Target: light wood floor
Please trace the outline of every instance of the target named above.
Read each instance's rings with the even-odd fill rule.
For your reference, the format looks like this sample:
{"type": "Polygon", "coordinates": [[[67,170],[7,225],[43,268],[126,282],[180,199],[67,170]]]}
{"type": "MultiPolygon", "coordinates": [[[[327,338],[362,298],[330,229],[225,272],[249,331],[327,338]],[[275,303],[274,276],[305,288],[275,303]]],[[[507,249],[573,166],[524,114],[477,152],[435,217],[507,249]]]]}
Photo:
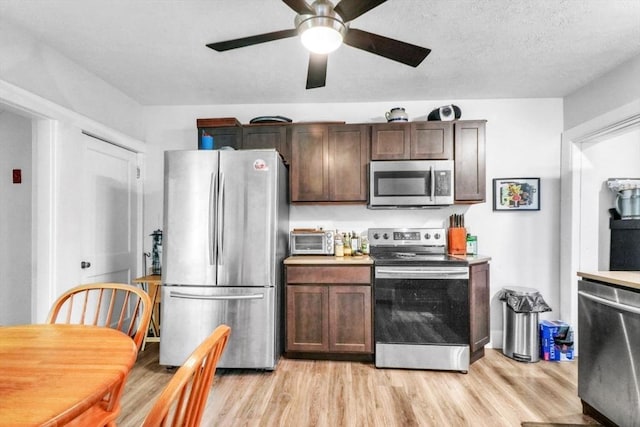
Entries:
{"type": "MultiPolygon", "coordinates": [[[[468,374],[451,372],[378,369],[371,363],[282,359],[274,372],[218,369],[202,426],[387,426],[520,426],[522,422],[545,422],[561,424],[597,424],[591,418],[582,415],[580,401],[577,395],[577,362],[541,362],[529,364],[514,361],[502,355],[499,350],[486,349],[486,357],[471,365],[468,374]]],[[[174,373],[158,365],[158,343],[149,343],[129,377],[122,401],[122,413],[117,423],[122,427],[139,426],[157,395],[174,373]]]]}

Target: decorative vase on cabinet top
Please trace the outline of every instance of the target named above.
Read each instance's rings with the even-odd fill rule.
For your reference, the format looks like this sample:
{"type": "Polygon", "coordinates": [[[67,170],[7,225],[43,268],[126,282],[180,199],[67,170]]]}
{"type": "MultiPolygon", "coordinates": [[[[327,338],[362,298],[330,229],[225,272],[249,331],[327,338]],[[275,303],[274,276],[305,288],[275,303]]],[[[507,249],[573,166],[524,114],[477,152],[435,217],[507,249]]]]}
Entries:
{"type": "Polygon", "coordinates": [[[408,121],[408,116],[404,108],[398,107],[394,108],[392,108],[389,112],[385,112],[385,116],[388,122],[392,122],[403,121],[405,122],[408,121]]]}

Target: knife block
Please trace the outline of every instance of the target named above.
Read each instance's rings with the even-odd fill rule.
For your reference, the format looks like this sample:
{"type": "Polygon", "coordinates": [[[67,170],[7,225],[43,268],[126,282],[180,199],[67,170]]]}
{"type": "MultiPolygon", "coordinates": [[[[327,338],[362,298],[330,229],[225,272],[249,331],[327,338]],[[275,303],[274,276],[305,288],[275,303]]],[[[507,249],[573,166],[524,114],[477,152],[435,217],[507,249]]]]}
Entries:
{"type": "Polygon", "coordinates": [[[466,255],[466,229],[463,227],[454,227],[448,229],[448,253],[452,255],[466,255]]]}

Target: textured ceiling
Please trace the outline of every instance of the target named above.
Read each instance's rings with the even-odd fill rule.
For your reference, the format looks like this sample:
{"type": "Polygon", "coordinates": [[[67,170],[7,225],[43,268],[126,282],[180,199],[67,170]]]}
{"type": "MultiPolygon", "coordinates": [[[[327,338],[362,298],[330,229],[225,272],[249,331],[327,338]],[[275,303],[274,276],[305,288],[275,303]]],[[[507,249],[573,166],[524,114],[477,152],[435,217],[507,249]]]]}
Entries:
{"type": "Polygon", "coordinates": [[[344,102],[391,100],[560,97],[568,94],[640,53],[640,0],[390,0],[351,22],[353,27],[430,48],[432,52],[419,67],[413,68],[344,45],[329,56],[326,88],[305,90],[308,55],[296,37],[219,53],[205,47],[207,43],[292,28],[295,12],[277,0],[0,0],[0,24],[5,20],[24,29],[143,105],[188,105],[192,104],[344,102]]]}

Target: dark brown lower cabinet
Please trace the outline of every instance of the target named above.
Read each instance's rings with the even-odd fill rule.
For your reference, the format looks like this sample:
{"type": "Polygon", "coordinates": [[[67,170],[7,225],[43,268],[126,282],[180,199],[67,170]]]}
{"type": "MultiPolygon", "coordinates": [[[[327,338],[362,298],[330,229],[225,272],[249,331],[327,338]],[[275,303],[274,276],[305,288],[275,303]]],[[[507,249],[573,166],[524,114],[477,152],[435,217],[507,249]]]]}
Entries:
{"type": "Polygon", "coordinates": [[[372,336],[371,266],[286,266],[287,279],[286,294],[286,352],[291,355],[297,352],[306,353],[350,353],[369,354],[373,353],[372,336]]]}
{"type": "Polygon", "coordinates": [[[489,263],[481,263],[479,264],[470,265],[469,292],[470,328],[470,362],[472,363],[484,356],[484,347],[490,340],[490,270],[489,263]]]}

